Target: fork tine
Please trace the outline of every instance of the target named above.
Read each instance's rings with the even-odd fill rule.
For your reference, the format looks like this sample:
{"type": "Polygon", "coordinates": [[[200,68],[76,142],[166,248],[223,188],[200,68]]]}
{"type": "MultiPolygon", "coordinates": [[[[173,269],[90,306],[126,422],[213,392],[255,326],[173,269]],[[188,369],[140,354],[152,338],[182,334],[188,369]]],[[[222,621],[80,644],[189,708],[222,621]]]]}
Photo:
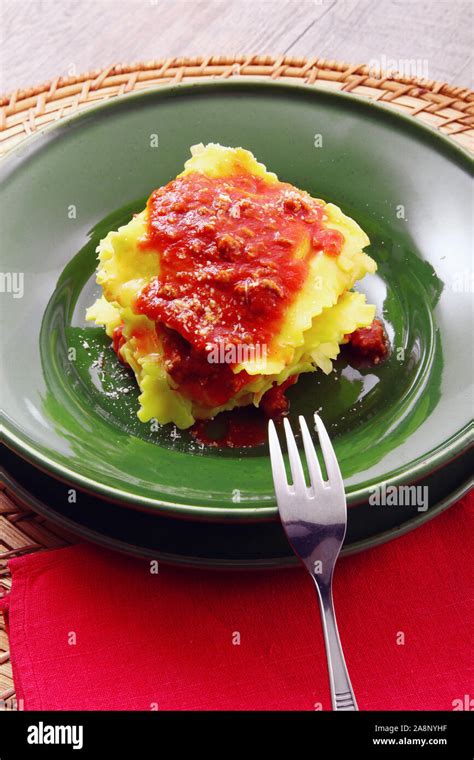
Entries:
{"type": "Polygon", "coordinates": [[[270,455],[275,491],[277,497],[277,501],[279,506],[284,497],[289,495],[289,488],[287,480],[284,462],[282,453],[275,428],[274,422],[270,419],[268,427],[270,455]]]}
{"type": "Polygon", "coordinates": [[[305,453],[313,491],[316,494],[320,489],[324,487],[321,470],[314,446],[305,418],[300,415],[299,419],[302,435],[305,453]]]}
{"type": "Polygon", "coordinates": [[[339,485],[343,487],[343,481],[338,462],[331,442],[324,425],[319,415],[314,414],[314,417],[325,464],[329,482],[331,486],[339,485]]]}
{"type": "Polygon", "coordinates": [[[290,424],[287,418],[284,418],[284,426],[288,450],[293,483],[296,492],[306,490],[306,484],[302,465],[299,453],[290,424]]]}

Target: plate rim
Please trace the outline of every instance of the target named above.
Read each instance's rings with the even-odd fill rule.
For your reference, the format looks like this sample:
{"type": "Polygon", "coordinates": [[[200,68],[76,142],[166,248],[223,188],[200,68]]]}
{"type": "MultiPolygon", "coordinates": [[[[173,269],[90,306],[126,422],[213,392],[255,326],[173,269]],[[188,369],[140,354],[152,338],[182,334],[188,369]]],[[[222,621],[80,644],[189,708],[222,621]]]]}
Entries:
{"type": "MultiPolygon", "coordinates": [[[[46,474],[68,483],[78,486],[90,494],[99,496],[129,507],[141,508],[147,511],[155,511],[163,515],[189,517],[198,519],[209,518],[216,521],[224,520],[231,522],[247,521],[252,518],[256,521],[265,521],[275,517],[278,512],[276,500],[269,506],[232,508],[226,507],[193,505],[141,495],[101,483],[79,474],[73,470],[52,460],[50,468],[44,465],[41,453],[36,452],[34,448],[26,445],[33,452],[31,457],[23,453],[23,445],[16,448],[7,439],[7,445],[15,454],[19,455],[46,474]]],[[[431,472],[448,465],[471,446],[471,431],[474,423],[468,423],[460,432],[444,442],[427,457],[421,456],[415,461],[419,463],[410,469],[406,468],[400,470],[392,477],[372,481],[373,485],[357,489],[346,495],[348,507],[354,505],[368,498],[380,482],[388,487],[406,484],[408,475],[410,482],[416,482],[431,472]],[[457,443],[462,433],[462,443],[457,443]],[[410,477],[412,472],[416,472],[416,477],[410,477]],[[453,455],[445,457],[446,451],[453,455]]]]}
{"type": "MultiPolygon", "coordinates": [[[[81,530],[77,531],[77,523],[49,506],[33,495],[13,477],[8,472],[5,468],[0,467],[0,477],[6,485],[16,491],[27,507],[69,530],[81,538],[108,549],[143,560],[154,558],[166,564],[180,567],[230,571],[284,570],[299,568],[300,564],[296,556],[268,558],[261,561],[253,560],[224,560],[193,557],[187,557],[167,552],[157,552],[152,555],[151,551],[134,552],[133,549],[140,549],[119,539],[113,539],[99,532],[80,525],[81,530]]],[[[398,526],[393,527],[373,536],[362,539],[347,547],[342,546],[341,557],[350,556],[385,544],[417,529],[441,514],[470,492],[474,485],[474,478],[470,477],[450,494],[425,513],[420,513],[398,526]]]]}
{"type": "MultiPolygon", "coordinates": [[[[325,100],[344,100],[351,106],[370,114],[374,113],[389,120],[399,121],[415,134],[421,132],[453,160],[465,168],[474,167],[474,158],[466,148],[454,142],[446,135],[410,115],[394,109],[382,102],[368,100],[354,94],[310,86],[304,83],[269,82],[260,76],[224,81],[204,78],[199,81],[165,85],[155,88],[126,94],[116,99],[103,101],[85,110],[65,117],[26,138],[0,158],[0,168],[18,160],[21,166],[25,157],[25,151],[32,145],[34,152],[48,143],[39,144],[41,140],[59,137],[72,126],[79,126],[93,116],[108,115],[128,107],[131,102],[140,100],[144,103],[195,91],[243,89],[250,90],[255,87],[269,91],[283,90],[325,100]]],[[[160,513],[193,517],[205,517],[234,522],[250,518],[267,520],[277,514],[276,502],[268,506],[252,507],[233,507],[205,506],[173,502],[169,499],[154,498],[103,483],[76,472],[66,465],[39,451],[15,431],[14,422],[10,427],[4,414],[3,431],[8,446],[15,452],[45,472],[74,484],[93,494],[99,494],[121,503],[140,505],[148,510],[152,508],[160,513]]],[[[405,482],[408,477],[412,482],[450,462],[470,446],[474,424],[470,421],[436,448],[422,454],[409,465],[392,471],[392,477],[373,481],[393,486],[405,482]]],[[[374,485],[353,490],[348,496],[348,504],[354,504],[367,497],[374,485]]]]}
{"type": "Polygon", "coordinates": [[[249,84],[263,89],[297,91],[304,92],[308,95],[337,100],[342,99],[363,110],[373,110],[402,122],[410,129],[423,131],[427,137],[439,142],[455,157],[466,159],[474,165],[474,154],[461,144],[453,141],[449,135],[411,115],[395,108],[385,101],[373,100],[345,91],[327,89],[316,83],[312,85],[302,82],[270,81],[266,78],[255,75],[239,79],[217,80],[211,77],[202,77],[198,81],[159,85],[158,87],[125,93],[114,99],[103,100],[81,111],[66,115],[27,136],[16,145],[8,149],[0,158],[0,167],[13,156],[21,157],[28,146],[35,143],[45,136],[49,136],[72,124],[87,121],[89,117],[104,111],[118,110],[134,100],[151,100],[155,97],[175,95],[184,90],[247,88],[249,84]]]}

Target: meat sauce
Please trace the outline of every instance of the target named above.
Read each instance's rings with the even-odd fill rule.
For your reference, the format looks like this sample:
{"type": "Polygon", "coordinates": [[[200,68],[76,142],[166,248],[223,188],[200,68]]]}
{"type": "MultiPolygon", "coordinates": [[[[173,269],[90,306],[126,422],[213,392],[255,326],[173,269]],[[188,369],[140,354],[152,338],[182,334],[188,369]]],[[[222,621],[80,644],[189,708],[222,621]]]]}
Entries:
{"type": "MultiPolygon", "coordinates": [[[[180,177],[152,193],[148,202],[148,230],[140,246],[160,251],[160,272],[139,294],[134,311],[154,321],[163,350],[166,369],[184,395],[201,404],[212,407],[224,405],[255,378],[244,371],[235,374],[232,363],[209,363],[208,356],[212,346],[269,345],[280,328],[285,313],[305,282],[311,257],[321,250],[330,255],[339,256],[344,240],[342,233],[324,227],[324,205],[287,183],[276,182],[269,184],[262,179],[245,173],[225,178],[211,178],[198,172],[180,177]]],[[[298,380],[293,376],[279,386],[275,385],[263,395],[259,408],[242,408],[219,415],[221,430],[216,437],[212,435],[213,421],[199,421],[190,429],[194,439],[208,446],[246,447],[262,444],[266,439],[268,418],[280,419],[289,410],[285,391],[298,380]]],[[[385,358],[388,349],[385,333],[379,319],[371,327],[358,330],[348,337],[350,351],[376,363],[385,358]]],[[[113,347],[119,357],[124,340],[121,326],[114,330],[113,347]]]]}
{"type": "Polygon", "coordinates": [[[248,383],[256,379],[243,371],[235,374],[232,363],[209,364],[208,353],[215,346],[269,346],[280,328],[285,312],[301,289],[307,275],[310,257],[320,250],[338,256],[344,241],[343,234],[323,227],[324,205],[286,183],[277,182],[270,184],[248,173],[219,179],[193,173],[177,179],[152,193],[148,202],[148,229],[142,247],[160,250],[160,273],[141,291],[135,305],[135,311],[146,316],[156,323],[163,346],[167,370],[185,396],[208,406],[223,405],[248,383]]]}
{"type": "Polygon", "coordinates": [[[123,363],[125,363],[121,355],[120,350],[126,341],[123,335],[123,324],[116,326],[113,332],[112,342],[112,346],[119,360],[123,363]]]}
{"type": "Polygon", "coordinates": [[[209,362],[207,353],[196,349],[176,332],[165,327],[159,327],[159,331],[164,355],[164,362],[166,370],[179,387],[180,393],[206,406],[215,407],[226,404],[229,399],[234,396],[248,383],[254,379],[245,370],[234,374],[231,364],[215,364],[209,362]]]}
{"type": "Polygon", "coordinates": [[[348,344],[346,344],[346,353],[350,359],[357,362],[364,361],[373,364],[377,364],[384,360],[388,355],[389,349],[389,342],[382,323],[380,319],[376,318],[371,325],[365,328],[360,328],[356,330],[351,334],[346,336],[348,340],[348,344]]]}

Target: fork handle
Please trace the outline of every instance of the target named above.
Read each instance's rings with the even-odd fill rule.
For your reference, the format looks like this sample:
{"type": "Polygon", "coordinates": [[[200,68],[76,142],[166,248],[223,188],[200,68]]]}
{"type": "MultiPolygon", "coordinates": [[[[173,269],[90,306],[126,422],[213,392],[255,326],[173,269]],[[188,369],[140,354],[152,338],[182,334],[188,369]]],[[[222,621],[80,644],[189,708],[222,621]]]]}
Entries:
{"type": "Polygon", "coordinates": [[[330,684],[332,707],[334,711],[357,711],[358,708],[347,669],[340,640],[335,616],[331,585],[320,587],[313,576],[318,593],[326,651],[330,684]]]}

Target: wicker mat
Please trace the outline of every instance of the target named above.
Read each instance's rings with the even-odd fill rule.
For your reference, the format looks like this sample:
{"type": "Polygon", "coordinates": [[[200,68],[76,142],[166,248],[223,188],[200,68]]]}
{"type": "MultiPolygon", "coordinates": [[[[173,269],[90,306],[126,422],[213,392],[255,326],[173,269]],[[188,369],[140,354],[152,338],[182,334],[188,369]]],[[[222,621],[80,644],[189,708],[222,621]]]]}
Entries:
{"type": "MultiPolygon", "coordinates": [[[[0,596],[9,591],[11,584],[10,574],[7,568],[8,559],[26,553],[65,546],[76,541],[75,537],[58,526],[51,524],[19,502],[15,495],[9,491],[0,483],[0,596]]],[[[8,649],[8,639],[3,622],[3,618],[0,614],[0,710],[7,710],[18,709],[16,701],[8,649]]]]}
{"type": "MultiPolygon", "coordinates": [[[[0,97],[0,154],[12,149],[28,136],[65,117],[108,99],[119,97],[130,92],[199,79],[260,76],[274,80],[302,82],[310,86],[346,92],[383,103],[417,118],[450,137],[464,148],[474,152],[474,91],[444,83],[392,76],[374,75],[367,65],[351,65],[332,60],[261,56],[235,56],[237,57],[173,58],[129,65],[114,65],[76,77],[60,78],[36,87],[15,91],[8,96],[0,97]]],[[[0,491],[0,593],[10,589],[10,578],[6,564],[8,559],[22,553],[60,547],[74,542],[74,537],[20,504],[14,494],[4,489],[0,491]]],[[[16,702],[8,649],[8,637],[0,619],[0,710],[22,708],[16,702]]]]}
{"type": "Polygon", "coordinates": [[[303,82],[311,86],[348,92],[373,100],[377,100],[411,115],[450,136],[463,147],[474,151],[474,93],[468,89],[430,80],[422,80],[412,77],[383,76],[383,72],[375,72],[363,64],[353,65],[321,58],[306,58],[258,56],[234,56],[236,57],[172,58],[128,65],[114,65],[79,76],[55,79],[42,85],[23,90],[18,90],[0,99],[0,148],[3,153],[18,144],[26,136],[45,127],[55,121],[104,100],[166,84],[174,84],[204,78],[221,78],[259,76],[275,80],[303,82]]]}

